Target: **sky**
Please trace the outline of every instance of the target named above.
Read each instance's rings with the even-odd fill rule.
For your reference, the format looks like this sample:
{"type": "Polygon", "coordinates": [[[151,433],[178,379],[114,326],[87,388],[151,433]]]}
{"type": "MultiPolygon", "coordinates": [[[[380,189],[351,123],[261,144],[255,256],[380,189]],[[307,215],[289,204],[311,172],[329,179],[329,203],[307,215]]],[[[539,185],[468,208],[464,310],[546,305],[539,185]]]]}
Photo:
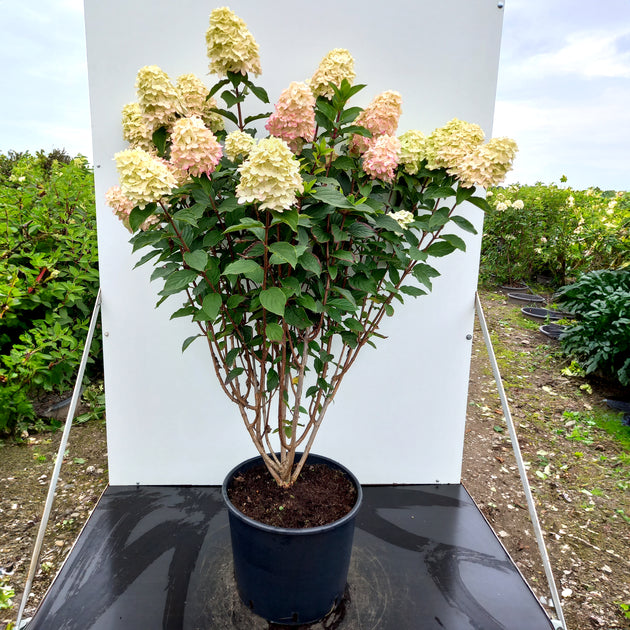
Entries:
{"type": "MultiPolygon", "coordinates": [[[[503,32],[493,135],[514,137],[520,149],[507,183],[560,183],[561,176],[567,176],[567,185],[579,190],[595,186],[602,189],[630,190],[630,1],[624,0],[505,0],[503,32]]],[[[82,0],[0,0],[0,65],[3,80],[0,101],[0,152],[63,148],[71,155],[82,154],[92,158],[88,88],[82,0]]]]}

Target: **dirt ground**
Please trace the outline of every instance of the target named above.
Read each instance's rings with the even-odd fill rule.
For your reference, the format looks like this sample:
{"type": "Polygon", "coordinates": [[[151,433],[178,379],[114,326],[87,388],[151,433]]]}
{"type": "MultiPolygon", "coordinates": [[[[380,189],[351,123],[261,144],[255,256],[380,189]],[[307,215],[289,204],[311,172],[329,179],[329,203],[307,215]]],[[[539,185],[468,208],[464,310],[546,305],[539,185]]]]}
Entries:
{"type": "MultiPolygon", "coordinates": [[[[624,396],[623,392],[609,390],[578,377],[565,376],[560,371],[567,363],[559,356],[559,344],[543,336],[503,295],[483,293],[482,301],[517,430],[533,493],[569,629],[630,629],[630,619],[624,617],[622,605],[630,605],[630,502],[630,458],[610,436],[593,425],[587,418],[606,409],[603,399],[624,396]]],[[[551,600],[483,339],[477,328],[473,348],[463,473],[464,483],[542,603],[551,600]]],[[[25,582],[31,553],[61,433],[32,435],[22,445],[0,445],[0,583],[15,589],[14,608],[0,610],[0,629],[15,620],[20,594],[25,582]]],[[[31,616],[63,561],[107,483],[106,429],[101,421],[92,421],[72,428],[38,572],[24,617],[31,616]]],[[[622,424],[620,413],[610,422],[622,424]]]]}

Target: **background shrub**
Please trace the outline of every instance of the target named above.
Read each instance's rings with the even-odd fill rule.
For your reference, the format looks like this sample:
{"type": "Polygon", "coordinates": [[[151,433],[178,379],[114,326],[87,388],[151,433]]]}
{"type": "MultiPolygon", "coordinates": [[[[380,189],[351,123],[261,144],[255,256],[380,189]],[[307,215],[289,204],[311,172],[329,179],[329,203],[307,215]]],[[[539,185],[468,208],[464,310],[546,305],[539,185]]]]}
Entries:
{"type": "MultiPolygon", "coordinates": [[[[11,153],[0,157],[0,435],[23,429],[34,417],[32,398],[39,391],[63,392],[71,386],[79,363],[93,305],[98,289],[97,251],[93,175],[85,157],[71,159],[62,149],[47,154],[11,153]]],[[[95,339],[92,354],[100,362],[100,343],[95,339]]]]}
{"type": "Polygon", "coordinates": [[[482,245],[481,270],[482,281],[486,283],[507,284],[520,281],[536,282],[542,279],[556,286],[566,284],[568,278],[595,269],[614,269],[630,264],[630,193],[592,189],[581,191],[538,183],[533,186],[516,185],[491,189],[488,193],[490,209],[486,212],[482,245]]]}
{"type": "Polygon", "coordinates": [[[630,270],[599,270],[584,274],[573,284],[563,287],[559,293],[558,300],[566,310],[575,314],[578,318],[577,323],[571,326],[561,337],[563,351],[570,356],[576,358],[587,373],[597,373],[614,379],[623,385],[630,385],[630,270]]]}

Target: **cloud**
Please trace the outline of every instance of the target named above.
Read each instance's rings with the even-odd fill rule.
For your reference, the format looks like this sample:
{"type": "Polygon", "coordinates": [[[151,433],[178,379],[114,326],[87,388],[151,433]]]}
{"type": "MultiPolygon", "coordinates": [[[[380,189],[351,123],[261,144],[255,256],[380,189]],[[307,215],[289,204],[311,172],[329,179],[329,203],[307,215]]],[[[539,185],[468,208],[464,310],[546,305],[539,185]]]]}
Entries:
{"type": "Polygon", "coordinates": [[[611,30],[603,31],[582,31],[569,34],[564,41],[562,46],[557,50],[534,55],[518,64],[518,71],[530,76],[541,77],[547,75],[575,75],[590,79],[595,78],[630,78],[630,28],[626,27],[615,32],[611,30]]]}
{"type": "Polygon", "coordinates": [[[520,146],[515,163],[515,168],[508,181],[526,183],[558,181],[561,175],[568,174],[570,186],[579,187],[599,186],[603,188],[618,188],[627,184],[627,174],[630,170],[630,155],[625,148],[630,145],[630,110],[626,104],[630,98],[626,90],[616,88],[605,91],[596,99],[586,103],[566,103],[531,100],[499,100],[496,106],[493,136],[512,136],[520,146]]]}

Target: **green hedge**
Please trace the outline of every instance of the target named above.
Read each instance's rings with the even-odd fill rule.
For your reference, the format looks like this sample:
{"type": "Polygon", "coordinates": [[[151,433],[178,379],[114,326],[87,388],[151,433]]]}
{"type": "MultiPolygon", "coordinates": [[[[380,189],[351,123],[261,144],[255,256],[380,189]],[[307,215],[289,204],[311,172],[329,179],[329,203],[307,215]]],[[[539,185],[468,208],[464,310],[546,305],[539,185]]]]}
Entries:
{"type": "MultiPolygon", "coordinates": [[[[97,252],[93,173],[84,157],[71,158],[62,150],[47,154],[11,153],[0,155],[0,294],[0,435],[7,435],[26,428],[35,418],[31,400],[36,394],[45,391],[63,392],[72,386],[80,359],[98,286],[97,252]]],[[[100,361],[100,344],[96,339],[91,355],[100,361]]]]}

